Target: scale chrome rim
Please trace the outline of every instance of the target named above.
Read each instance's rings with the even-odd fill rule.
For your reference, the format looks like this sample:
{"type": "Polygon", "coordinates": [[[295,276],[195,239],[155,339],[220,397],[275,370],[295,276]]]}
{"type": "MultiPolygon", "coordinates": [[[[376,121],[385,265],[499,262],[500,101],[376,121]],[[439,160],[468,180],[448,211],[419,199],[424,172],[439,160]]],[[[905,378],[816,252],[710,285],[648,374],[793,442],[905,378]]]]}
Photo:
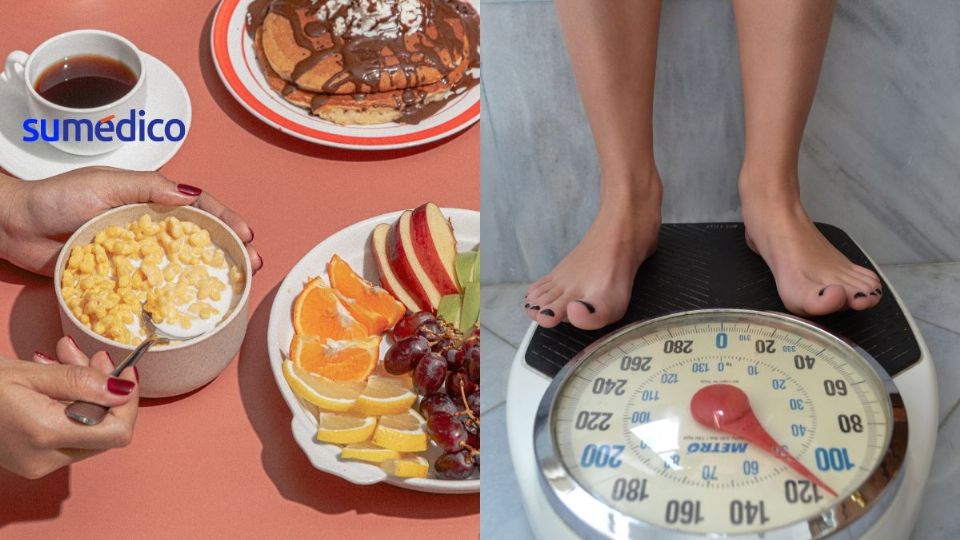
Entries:
{"type": "Polygon", "coordinates": [[[892,379],[873,357],[861,348],[848,343],[809,321],[780,313],[741,309],[708,309],[681,312],[627,325],[601,338],[572,358],[555,377],[543,395],[534,420],[534,446],[540,484],[552,509],[578,535],[585,538],[649,538],[661,540],[700,539],[710,537],[729,537],[764,540],[793,539],[821,539],[843,530],[850,538],[863,534],[880,518],[891,503],[900,485],[908,438],[908,426],[906,410],[898,389],[892,379]],[[734,316],[738,322],[761,319],[771,326],[802,330],[815,333],[836,347],[856,354],[870,366],[887,392],[891,425],[885,443],[884,454],[863,483],[856,490],[817,515],[782,527],[757,533],[735,534],[699,534],[673,530],[639,520],[610,506],[593,495],[571,475],[561,460],[553,428],[555,398],[581,364],[610,342],[641,329],[662,324],[671,320],[699,317],[719,316],[734,316]]]}

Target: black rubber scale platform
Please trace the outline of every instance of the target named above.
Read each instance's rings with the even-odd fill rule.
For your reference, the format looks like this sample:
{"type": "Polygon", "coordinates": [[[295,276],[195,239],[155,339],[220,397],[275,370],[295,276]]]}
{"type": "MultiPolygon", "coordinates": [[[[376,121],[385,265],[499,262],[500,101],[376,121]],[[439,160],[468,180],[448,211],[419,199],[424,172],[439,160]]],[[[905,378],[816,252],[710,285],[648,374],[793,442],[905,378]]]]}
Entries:
{"type": "MultiPolygon", "coordinates": [[[[552,378],[568,360],[591,343],[610,332],[629,323],[687,310],[717,308],[738,308],[786,312],[777,292],[773,276],[761,258],[749,249],[744,240],[743,223],[710,223],[706,224],[669,224],[661,227],[657,252],[643,264],[636,275],[632,298],[625,318],[600,330],[584,331],[565,323],[551,329],[538,328],[532,338],[525,356],[528,365],[552,378]]],[[[885,295],[877,307],[864,311],[846,311],[812,320],[859,345],[874,357],[893,376],[920,360],[921,351],[900,306],[891,295],[885,295]]],[[[852,261],[868,268],[873,268],[865,255],[845,232],[834,226],[817,223],[818,227],[828,240],[852,261]]]]}

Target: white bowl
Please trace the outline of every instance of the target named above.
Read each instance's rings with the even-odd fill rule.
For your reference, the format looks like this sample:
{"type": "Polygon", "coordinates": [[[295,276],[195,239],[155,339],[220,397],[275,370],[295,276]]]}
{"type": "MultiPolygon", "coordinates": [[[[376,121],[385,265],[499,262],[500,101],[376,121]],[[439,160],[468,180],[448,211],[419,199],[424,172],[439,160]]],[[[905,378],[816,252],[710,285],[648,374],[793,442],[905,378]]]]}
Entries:
{"type": "MultiPolygon", "coordinates": [[[[318,469],[338,476],[357,484],[372,484],[383,482],[414,490],[438,493],[474,493],[480,490],[480,479],[456,480],[445,480],[434,478],[403,479],[389,476],[376,465],[339,459],[340,446],[319,442],[314,438],[317,428],[316,418],[302,405],[287,383],[282,373],[282,363],[294,333],[291,316],[293,303],[307,279],[320,275],[327,276],[326,267],[332,256],[337,254],[362,276],[374,283],[378,282],[376,264],[370,249],[370,236],[375,226],[381,223],[393,223],[401,216],[399,211],[371,218],[352,225],[334,234],[311,249],[292,269],[279,287],[271,309],[267,338],[271,369],[281,393],[293,415],[291,426],[294,438],[314,466],[318,469]]],[[[480,229],[479,211],[443,208],[442,212],[453,224],[460,251],[472,249],[479,245],[480,229]]],[[[431,462],[442,453],[433,443],[425,456],[431,462]]],[[[381,349],[381,358],[388,345],[385,339],[381,349]]]]}
{"type": "Polygon", "coordinates": [[[155,222],[170,216],[195,223],[209,232],[213,242],[223,250],[229,262],[238,265],[245,278],[243,292],[235,298],[231,312],[211,331],[196,338],[163,346],[152,347],[140,360],[137,367],[140,378],[140,395],[147,398],[168,397],[182,394],[199,388],[216,378],[239,351],[245,335],[248,319],[248,307],[252,276],[251,265],[245,246],[233,231],[219,219],[194,207],[171,207],[148,204],[135,204],[116,208],[99,215],[86,223],[69,238],[57,259],[54,282],[64,335],[72,337],[83,351],[89,354],[102,350],[107,351],[115,363],[121,362],[134,348],[99,335],[78,320],[66,306],[61,290],[62,274],[73,246],[89,244],[97,233],[113,225],[125,226],[147,213],[155,222]]]}

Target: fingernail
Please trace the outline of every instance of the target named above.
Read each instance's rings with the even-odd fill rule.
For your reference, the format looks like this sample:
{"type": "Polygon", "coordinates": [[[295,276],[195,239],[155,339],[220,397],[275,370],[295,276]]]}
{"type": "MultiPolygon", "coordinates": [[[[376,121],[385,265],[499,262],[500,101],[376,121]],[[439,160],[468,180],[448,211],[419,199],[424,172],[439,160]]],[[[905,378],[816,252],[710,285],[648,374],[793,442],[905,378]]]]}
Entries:
{"type": "Polygon", "coordinates": [[[67,338],[70,342],[75,348],[79,349],[79,347],[75,339],[70,336],[66,336],[67,338]]]}
{"type": "Polygon", "coordinates": [[[250,235],[251,237],[248,243],[252,243],[253,242],[255,237],[255,233],[253,229],[249,227],[248,228],[249,232],[250,230],[250,235]]]}
{"type": "Polygon", "coordinates": [[[201,188],[186,184],[177,184],[176,189],[181,193],[188,196],[193,196],[193,197],[201,195],[203,191],[201,188]]]}
{"type": "Polygon", "coordinates": [[[541,315],[542,314],[549,317],[554,317],[555,315],[554,311],[551,309],[545,309],[541,311],[541,315]]]}
{"type": "Polygon", "coordinates": [[[823,288],[818,292],[818,296],[823,296],[825,292],[825,288],[823,288]]]}
{"type": "Polygon", "coordinates": [[[867,296],[865,293],[861,292],[857,292],[856,294],[855,292],[854,298],[863,298],[867,296]]]}
{"type": "Polygon", "coordinates": [[[116,395],[129,395],[133,390],[135,386],[134,382],[118,378],[110,377],[107,381],[107,387],[108,391],[116,395]]]}
{"type": "Polygon", "coordinates": [[[55,361],[55,359],[54,359],[48,355],[40,351],[34,351],[34,356],[38,357],[44,360],[51,361],[55,361]]]}
{"type": "Polygon", "coordinates": [[[577,300],[577,302],[581,303],[588,311],[590,314],[594,314],[596,311],[595,307],[591,304],[585,301],[581,300],[577,300]]]}
{"type": "Polygon", "coordinates": [[[105,350],[104,352],[107,358],[110,362],[112,365],[113,363],[113,362],[111,354],[107,351],[105,350]]]}
{"type": "Polygon", "coordinates": [[[536,310],[534,311],[539,311],[541,306],[535,305],[532,306],[531,305],[529,309],[536,310]]]}
{"type": "Polygon", "coordinates": [[[133,368],[133,372],[136,380],[138,383],[140,379],[139,377],[139,373],[138,370],[136,366],[134,366],[133,368]]]}

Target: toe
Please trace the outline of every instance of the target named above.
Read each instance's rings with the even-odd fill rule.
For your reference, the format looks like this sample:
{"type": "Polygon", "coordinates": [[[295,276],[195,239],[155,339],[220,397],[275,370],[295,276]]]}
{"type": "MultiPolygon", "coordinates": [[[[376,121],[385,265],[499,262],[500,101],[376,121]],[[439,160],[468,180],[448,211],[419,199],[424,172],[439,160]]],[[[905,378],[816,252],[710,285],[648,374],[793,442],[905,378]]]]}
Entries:
{"type": "Polygon", "coordinates": [[[530,286],[527,290],[526,296],[528,299],[539,294],[541,294],[553,286],[553,282],[552,277],[548,275],[541,278],[530,286]]]}
{"type": "Polygon", "coordinates": [[[566,308],[566,302],[562,299],[553,303],[545,305],[537,314],[536,321],[540,326],[547,328],[555,327],[567,317],[566,308]]]}
{"type": "Polygon", "coordinates": [[[815,286],[811,286],[805,295],[801,310],[792,309],[791,306],[786,306],[794,313],[800,315],[819,316],[842,310],[847,304],[847,296],[845,287],[838,284],[833,284],[818,288],[815,286]]]}
{"type": "Polygon", "coordinates": [[[599,329],[614,321],[622,317],[622,313],[618,316],[611,314],[609,309],[606,303],[596,302],[591,302],[584,300],[577,299],[567,304],[567,316],[571,324],[578,328],[589,330],[599,329]]]}
{"type": "Polygon", "coordinates": [[[875,293],[871,295],[869,289],[864,288],[859,290],[847,290],[848,306],[854,310],[863,310],[871,308],[877,305],[880,300],[880,296],[875,294],[875,293]]]}

